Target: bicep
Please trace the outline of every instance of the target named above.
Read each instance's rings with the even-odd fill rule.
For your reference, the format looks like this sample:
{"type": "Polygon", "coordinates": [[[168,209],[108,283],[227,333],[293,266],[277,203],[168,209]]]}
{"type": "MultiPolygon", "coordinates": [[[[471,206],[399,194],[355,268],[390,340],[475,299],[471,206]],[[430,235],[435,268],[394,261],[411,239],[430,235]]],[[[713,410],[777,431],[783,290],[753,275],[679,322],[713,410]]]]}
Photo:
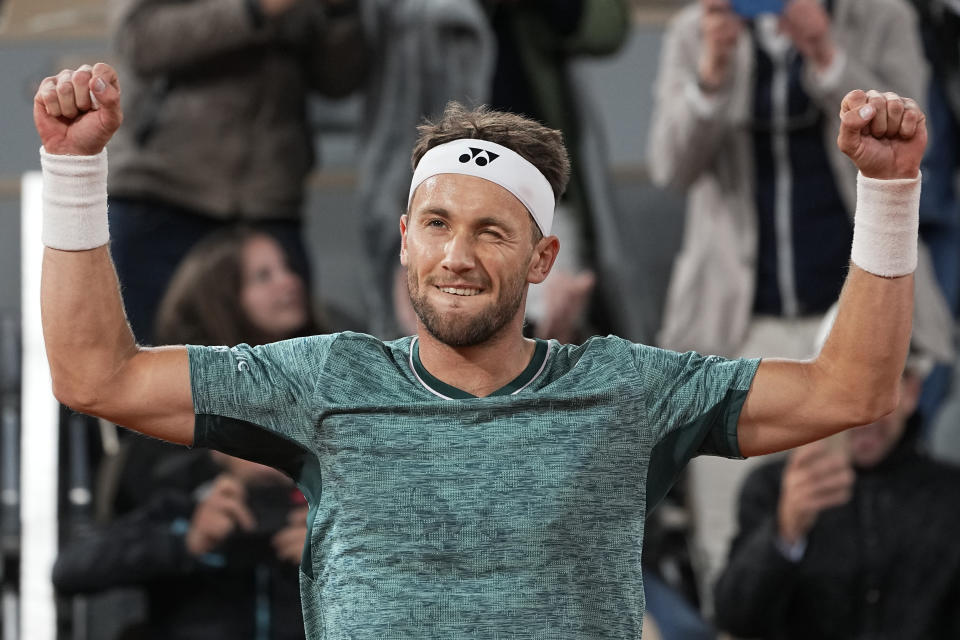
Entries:
{"type": "Polygon", "coordinates": [[[176,443],[189,445],[193,443],[194,415],[187,350],[184,346],[141,348],[113,378],[110,386],[97,411],[98,416],[149,436],[176,443]]]}
{"type": "Polygon", "coordinates": [[[805,361],[778,359],[763,359],[760,364],[740,415],[737,427],[738,439],[742,455],[749,457],[784,450],[830,435],[846,426],[838,402],[838,394],[829,388],[816,361],[805,361]]]}

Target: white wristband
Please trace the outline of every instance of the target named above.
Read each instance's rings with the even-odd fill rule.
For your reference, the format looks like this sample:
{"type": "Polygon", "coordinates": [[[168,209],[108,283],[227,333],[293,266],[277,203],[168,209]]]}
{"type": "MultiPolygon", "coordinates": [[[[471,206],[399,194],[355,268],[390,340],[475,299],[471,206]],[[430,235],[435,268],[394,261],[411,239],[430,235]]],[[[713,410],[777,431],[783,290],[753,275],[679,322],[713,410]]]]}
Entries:
{"type": "Polygon", "coordinates": [[[896,277],[910,274],[916,269],[918,250],[919,205],[921,184],[919,172],[917,178],[887,180],[868,178],[859,173],[858,180],[857,205],[852,246],[851,259],[861,269],[882,277],[896,277]]]}
{"type": "Polygon", "coordinates": [[[40,152],[43,177],[43,216],[42,241],[45,246],[60,250],[75,251],[92,249],[107,244],[109,240],[107,213],[107,149],[94,156],[51,155],[42,146],[40,152]]]}

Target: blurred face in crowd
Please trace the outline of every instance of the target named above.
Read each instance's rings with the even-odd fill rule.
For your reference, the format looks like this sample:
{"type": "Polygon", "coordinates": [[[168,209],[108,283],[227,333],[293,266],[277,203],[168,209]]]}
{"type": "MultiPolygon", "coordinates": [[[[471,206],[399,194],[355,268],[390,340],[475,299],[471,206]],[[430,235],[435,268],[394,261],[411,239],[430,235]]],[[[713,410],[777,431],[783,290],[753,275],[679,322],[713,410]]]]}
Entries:
{"type": "Polygon", "coordinates": [[[275,340],[288,337],[306,324],[308,318],[303,280],[290,269],[285,253],[277,241],[265,234],[258,234],[246,242],[242,257],[243,281],[240,298],[243,310],[252,324],[275,340]]]}
{"type": "Polygon", "coordinates": [[[909,418],[916,408],[921,388],[920,377],[908,372],[903,376],[901,383],[900,402],[895,410],[874,423],[849,430],[847,434],[851,461],[855,467],[869,468],[881,463],[894,448],[902,437],[909,418]]]}
{"type": "Polygon", "coordinates": [[[524,205],[510,192],[496,184],[480,178],[458,174],[442,174],[426,180],[417,188],[408,213],[401,220],[402,245],[401,262],[407,268],[408,288],[411,302],[421,323],[432,336],[451,347],[468,347],[484,343],[503,331],[514,320],[522,321],[527,283],[543,281],[549,271],[559,245],[553,236],[533,243],[534,222],[524,205]]]}

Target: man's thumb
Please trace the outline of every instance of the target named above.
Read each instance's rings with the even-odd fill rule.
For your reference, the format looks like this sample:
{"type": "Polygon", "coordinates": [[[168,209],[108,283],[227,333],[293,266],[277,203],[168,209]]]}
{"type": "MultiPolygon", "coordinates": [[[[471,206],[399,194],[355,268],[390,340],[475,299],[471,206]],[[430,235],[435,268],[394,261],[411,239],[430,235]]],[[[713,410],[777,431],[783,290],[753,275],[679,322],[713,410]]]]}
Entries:
{"type": "Polygon", "coordinates": [[[857,109],[852,109],[841,115],[841,125],[838,137],[838,146],[842,152],[852,157],[859,149],[861,145],[862,132],[876,114],[875,108],[869,104],[865,104],[857,109]]]}

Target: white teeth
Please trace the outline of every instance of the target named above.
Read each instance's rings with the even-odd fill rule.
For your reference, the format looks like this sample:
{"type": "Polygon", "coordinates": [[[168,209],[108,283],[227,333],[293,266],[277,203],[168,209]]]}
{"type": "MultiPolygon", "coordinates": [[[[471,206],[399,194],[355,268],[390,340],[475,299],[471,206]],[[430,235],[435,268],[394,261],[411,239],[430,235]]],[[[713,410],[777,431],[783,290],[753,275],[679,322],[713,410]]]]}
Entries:
{"type": "Polygon", "coordinates": [[[440,287],[439,289],[443,292],[461,296],[469,296],[478,295],[480,292],[480,290],[474,289],[468,289],[448,287],[440,287]]]}

